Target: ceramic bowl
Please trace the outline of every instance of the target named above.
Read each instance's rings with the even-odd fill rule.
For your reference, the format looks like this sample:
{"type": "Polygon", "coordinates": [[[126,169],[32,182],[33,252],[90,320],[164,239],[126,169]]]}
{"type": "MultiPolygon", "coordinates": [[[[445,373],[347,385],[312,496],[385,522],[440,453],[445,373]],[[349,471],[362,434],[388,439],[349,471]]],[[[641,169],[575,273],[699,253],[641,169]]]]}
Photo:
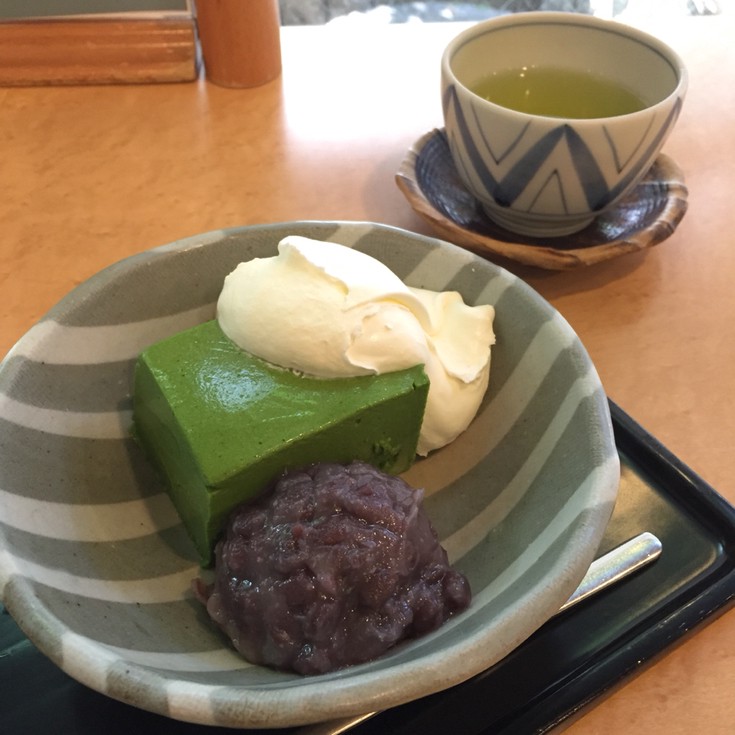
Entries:
{"type": "Polygon", "coordinates": [[[562,316],[517,277],[466,251],[444,242],[373,224],[326,222],[275,224],[208,233],[131,257],[106,269],[72,291],[17,343],[0,367],[0,591],[7,610],[39,649],[72,677],[118,700],[180,720],[232,727],[282,727],[315,722],[390,707],[457,684],[499,661],[554,615],[579,583],[596,553],[615,501],[620,470],[605,393],[586,351],[562,316]],[[454,564],[469,576],[474,595],[471,607],[429,636],[400,646],[376,661],[320,676],[302,677],[248,664],[222,638],[190,591],[190,581],[198,575],[197,556],[159,480],[131,436],[131,373],[137,354],[150,343],[212,317],[224,276],[243,260],[275,254],[278,241],[287,234],[299,234],[356,247],[380,259],[411,285],[460,291],[468,303],[494,303],[497,313],[491,385],[475,422],[454,443],[416,463],[405,478],[426,490],[426,507],[454,564]]]}
{"type": "Polygon", "coordinates": [[[661,41],[629,26],[583,14],[551,12],[529,12],[496,17],[468,28],[448,44],[441,61],[443,111],[450,149],[459,174],[468,189],[479,199],[489,217],[510,231],[533,236],[562,236],[581,230],[626,195],[642,179],[658,155],[681,111],[687,85],[687,72],[678,55],[661,41]],[[556,117],[523,112],[493,103],[473,91],[482,80],[505,71],[550,68],[575,73],[581,71],[628,89],[646,106],[641,110],[613,116],[590,118],[556,117]]]}

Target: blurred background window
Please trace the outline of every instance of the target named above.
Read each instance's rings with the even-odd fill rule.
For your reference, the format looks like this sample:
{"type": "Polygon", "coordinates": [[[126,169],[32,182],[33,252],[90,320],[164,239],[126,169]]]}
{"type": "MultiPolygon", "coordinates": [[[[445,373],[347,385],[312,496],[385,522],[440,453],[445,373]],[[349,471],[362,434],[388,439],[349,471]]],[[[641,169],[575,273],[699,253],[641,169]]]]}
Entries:
{"type": "Polygon", "coordinates": [[[282,25],[307,25],[348,22],[402,23],[475,21],[501,14],[537,10],[548,10],[576,12],[623,20],[639,17],[660,17],[664,15],[708,15],[719,13],[718,0],[492,0],[473,2],[458,2],[435,0],[418,1],[412,0],[279,0],[282,25]]]}

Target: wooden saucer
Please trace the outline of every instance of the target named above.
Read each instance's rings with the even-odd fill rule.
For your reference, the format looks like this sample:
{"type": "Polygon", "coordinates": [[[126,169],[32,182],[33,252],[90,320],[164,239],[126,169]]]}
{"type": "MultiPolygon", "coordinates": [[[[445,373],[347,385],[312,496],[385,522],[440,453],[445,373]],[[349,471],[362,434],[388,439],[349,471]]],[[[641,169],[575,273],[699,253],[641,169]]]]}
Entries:
{"type": "Polygon", "coordinates": [[[444,130],[436,129],[424,135],[411,146],[396,175],[396,183],[417,213],[430,223],[442,238],[486,257],[498,256],[544,269],[563,270],[596,263],[654,246],[671,236],[686,212],[688,192],[681,169],[670,157],[660,154],[642,181],[611,210],[601,215],[585,229],[571,235],[544,239],[516,234],[493,222],[460,180],[452,159],[444,130]]]}

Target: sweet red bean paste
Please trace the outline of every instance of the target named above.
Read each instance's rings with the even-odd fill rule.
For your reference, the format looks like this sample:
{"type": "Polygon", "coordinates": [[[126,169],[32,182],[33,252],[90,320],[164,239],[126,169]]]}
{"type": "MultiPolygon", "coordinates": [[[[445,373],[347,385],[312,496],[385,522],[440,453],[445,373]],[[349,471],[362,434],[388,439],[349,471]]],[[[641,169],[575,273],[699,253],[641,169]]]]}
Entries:
{"type": "Polygon", "coordinates": [[[207,586],[198,579],[195,587],[209,614],[231,640],[236,649],[250,662],[309,675],[323,673],[376,658],[401,641],[425,635],[468,606],[472,595],[466,577],[449,566],[447,556],[422,506],[423,491],[412,488],[399,477],[387,475],[368,464],[356,462],[349,465],[319,464],[283,474],[264,497],[235,509],[217,546],[214,583],[207,586]]]}

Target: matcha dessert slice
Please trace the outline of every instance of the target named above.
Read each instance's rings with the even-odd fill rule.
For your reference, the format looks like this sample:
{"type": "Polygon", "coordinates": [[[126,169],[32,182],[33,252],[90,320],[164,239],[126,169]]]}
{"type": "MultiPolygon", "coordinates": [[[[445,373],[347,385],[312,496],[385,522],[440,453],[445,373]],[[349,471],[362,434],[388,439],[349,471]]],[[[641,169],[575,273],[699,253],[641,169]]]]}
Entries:
{"type": "Polygon", "coordinates": [[[429,384],[422,366],[380,375],[333,379],[310,378],[272,365],[242,350],[223,333],[216,321],[210,321],[155,344],[143,352],[136,364],[134,394],[134,432],[146,451],[165,475],[173,501],[206,567],[212,562],[213,546],[232,507],[258,494],[283,470],[318,462],[365,461],[393,475],[406,470],[414,460],[429,384]]]}

